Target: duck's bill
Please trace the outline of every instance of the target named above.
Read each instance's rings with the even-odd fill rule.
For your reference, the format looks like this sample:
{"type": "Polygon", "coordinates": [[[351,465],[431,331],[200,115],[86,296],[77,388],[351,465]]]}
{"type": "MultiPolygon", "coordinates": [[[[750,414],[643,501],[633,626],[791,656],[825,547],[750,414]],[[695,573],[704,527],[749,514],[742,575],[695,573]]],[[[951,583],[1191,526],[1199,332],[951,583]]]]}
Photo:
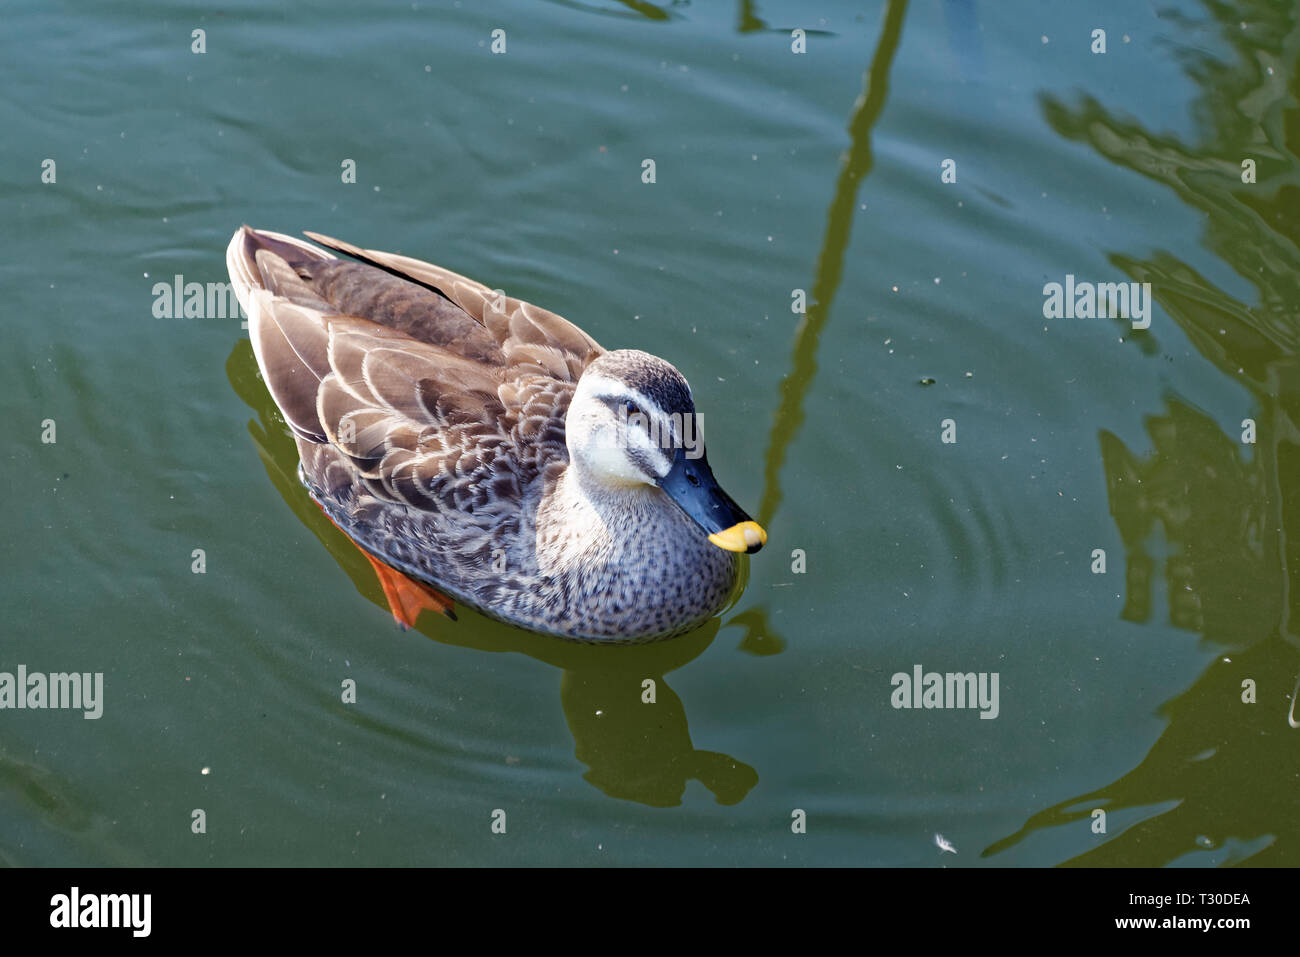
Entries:
{"type": "Polygon", "coordinates": [[[708,534],[709,541],[718,547],[729,551],[752,553],[757,552],[766,542],[766,532],[742,510],[718,484],[704,456],[689,458],[680,446],[676,451],[672,469],[658,484],[661,489],[695,522],[708,534]]]}

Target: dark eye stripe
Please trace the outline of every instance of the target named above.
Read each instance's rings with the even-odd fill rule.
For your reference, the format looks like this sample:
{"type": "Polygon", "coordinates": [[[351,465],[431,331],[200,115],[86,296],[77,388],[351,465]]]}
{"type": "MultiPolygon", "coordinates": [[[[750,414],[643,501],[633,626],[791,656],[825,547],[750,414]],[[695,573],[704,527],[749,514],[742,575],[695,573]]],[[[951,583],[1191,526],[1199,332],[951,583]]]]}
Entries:
{"type": "Polygon", "coordinates": [[[638,449],[634,449],[628,448],[626,452],[628,459],[634,463],[641,471],[648,475],[653,476],[657,474],[654,463],[638,449]]]}
{"type": "Polygon", "coordinates": [[[640,414],[647,426],[650,420],[650,416],[634,402],[620,397],[606,395],[595,397],[605,404],[617,415],[625,409],[629,417],[634,414],[640,414]]]}

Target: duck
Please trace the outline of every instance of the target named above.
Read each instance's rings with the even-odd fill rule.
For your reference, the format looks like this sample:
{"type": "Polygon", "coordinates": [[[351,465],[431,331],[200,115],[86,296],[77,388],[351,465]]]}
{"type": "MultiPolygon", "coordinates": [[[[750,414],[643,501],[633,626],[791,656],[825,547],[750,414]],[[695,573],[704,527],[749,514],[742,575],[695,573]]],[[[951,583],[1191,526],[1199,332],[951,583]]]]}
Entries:
{"type": "Polygon", "coordinates": [[[589,642],[635,642],[675,637],[706,623],[738,595],[747,558],[766,544],[767,534],[720,486],[709,465],[689,383],[669,361],[638,349],[605,350],[591,336],[559,315],[431,263],[304,231],[307,240],[244,225],[226,247],[231,285],[248,320],[249,334],[261,376],[298,446],[300,479],[315,502],[375,566],[396,619],[409,627],[426,607],[454,617],[455,601],[530,632],[589,642]]]}

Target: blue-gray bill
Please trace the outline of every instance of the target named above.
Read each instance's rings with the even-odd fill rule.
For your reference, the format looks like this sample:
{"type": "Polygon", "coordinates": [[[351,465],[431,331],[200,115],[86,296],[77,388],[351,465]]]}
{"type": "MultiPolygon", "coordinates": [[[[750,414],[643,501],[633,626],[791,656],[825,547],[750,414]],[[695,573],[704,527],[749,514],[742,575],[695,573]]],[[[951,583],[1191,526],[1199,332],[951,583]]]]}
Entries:
{"type": "Polygon", "coordinates": [[[672,468],[658,483],[660,488],[695,522],[707,533],[711,543],[720,548],[735,552],[755,553],[766,543],[766,533],[718,484],[704,455],[694,458],[688,457],[684,448],[678,447],[672,468]]]}

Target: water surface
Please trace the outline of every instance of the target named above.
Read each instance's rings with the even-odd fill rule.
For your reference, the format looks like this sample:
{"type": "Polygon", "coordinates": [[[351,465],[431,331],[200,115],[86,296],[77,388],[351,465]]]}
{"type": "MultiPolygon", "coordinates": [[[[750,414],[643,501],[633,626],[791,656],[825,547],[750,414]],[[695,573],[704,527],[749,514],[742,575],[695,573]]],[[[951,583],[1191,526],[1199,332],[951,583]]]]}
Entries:
{"type": "Polygon", "coordinates": [[[1300,512],[1296,13],[1284,2],[1113,4],[1089,11],[1027,3],[521,2],[485,4],[316,4],[291,16],[256,4],[105,7],[25,3],[8,12],[0,102],[5,322],[0,401],[7,427],[2,670],[104,672],[104,714],[0,710],[0,861],[16,864],[832,864],[912,866],[1297,864],[1300,732],[1287,721],[1297,674],[1300,512]],[[569,317],[607,347],[643,348],[672,360],[691,382],[719,480],[770,532],[739,604],[695,635],[639,648],[590,648],[528,634],[472,613],[397,630],[364,558],[312,505],[237,316],[158,317],[154,284],[225,282],[224,245],[241,222],[284,232],[309,229],[435,261],[569,317]],[[1151,283],[1150,329],[1112,318],[1044,318],[1044,285],[1077,281],[1151,283]],[[891,675],[924,671],[999,674],[998,711],[893,708],[891,675]]]}

